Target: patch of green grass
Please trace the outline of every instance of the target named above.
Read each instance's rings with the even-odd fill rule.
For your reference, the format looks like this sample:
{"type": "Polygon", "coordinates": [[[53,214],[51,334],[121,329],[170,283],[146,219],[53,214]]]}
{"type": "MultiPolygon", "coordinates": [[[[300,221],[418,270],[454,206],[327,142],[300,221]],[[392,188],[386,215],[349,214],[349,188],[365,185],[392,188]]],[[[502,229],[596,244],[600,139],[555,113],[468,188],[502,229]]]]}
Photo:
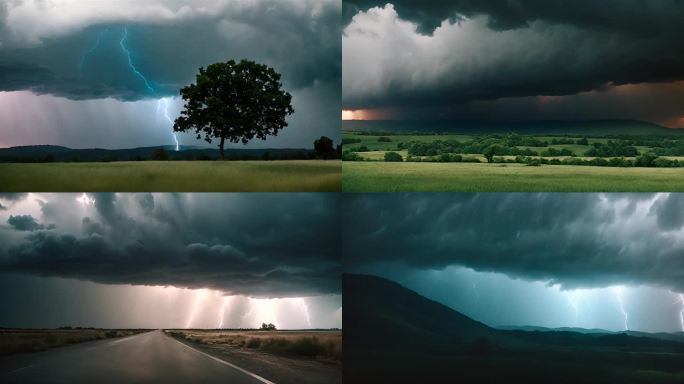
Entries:
{"type": "Polygon", "coordinates": [[[520,164],[452,163],[421,163],[343,162],[342,190],[346,192],[398,192],[402,191],[467,192],[528,192],[532,191],[569,192],[601,192],[684,191],[684,170],[680,168],[625,168],[554,165],[550,166],[530,167],[520,164]]]}
{"type": "Polygon", "coordinates": [[[94,163],[0,163],[0,192],[95,192],[102,191],[135,192],[153,191],[160,192],[212,192],[281,191],[340,191],[341,161],[305,160],[284,161],[161,161],[94,163]]]}

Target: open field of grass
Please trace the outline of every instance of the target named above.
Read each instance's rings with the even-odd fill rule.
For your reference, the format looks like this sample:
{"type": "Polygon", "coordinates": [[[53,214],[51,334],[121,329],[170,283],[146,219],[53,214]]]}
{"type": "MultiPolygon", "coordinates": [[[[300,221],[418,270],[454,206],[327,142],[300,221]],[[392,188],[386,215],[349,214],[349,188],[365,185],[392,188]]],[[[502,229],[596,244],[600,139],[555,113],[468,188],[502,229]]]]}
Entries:
{"type": "Polygon", "coordinates": [[[284,356],[295,356],[328,360],[341,362],[342,336],[341,331],[253,331],[231,330],[168,330],[167,333],[175,337],[198,343],[228,348],[234,348],[241,349],[246,348],[284,356]]]}
{"type": "Polygon", "coordinates": [[[94,192],[107,191],[130,192],[192,192],[303,191],[340,191],[341,162],[332,160],[289,160],[285,161],[160,161],[93,163],[0,163],[0,192],[94,192]]]}
{"type": "Polygon", "coordinates": [[[138,333],[145,332],[144,330],[88,329],[30,330],[32,329],[2,329],[0,332],[0,355],[9,355],[18,353],[35,352],[46,350],[52,348],[89,341],[130,336],[138,333]]]}
{"type": "Polygon", "coordinates": [[[530,167],[520,164],[452,163],[413,163],[359,162],[344,162],[342,188],[347,192],[451,191],[487,192],[540,191],[562,191],[571,192],[589,191],[593,192],[684,191],[684,168],[625,168],[557,165],[530,167]]]}

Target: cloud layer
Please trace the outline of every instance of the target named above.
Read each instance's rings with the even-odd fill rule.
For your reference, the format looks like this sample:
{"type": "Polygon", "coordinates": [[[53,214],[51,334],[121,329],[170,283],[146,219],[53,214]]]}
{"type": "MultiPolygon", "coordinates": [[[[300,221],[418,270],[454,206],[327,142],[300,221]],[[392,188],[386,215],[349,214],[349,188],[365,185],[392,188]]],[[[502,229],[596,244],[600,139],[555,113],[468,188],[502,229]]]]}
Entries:
{"type": "Polygon", "coordinates": [[[207,288],[254,297],[297,297],[340,293],[340,266],[338,199],[335,195],[317,194],[98,194],[85,198],[72,194],[30,195],[22,200],[0,199],[8,209],[0,212],[0,219],[8,224],[0,227],[0,271],[71,278],[111,284],[168,285],[185,288],[207,288]]]}
{"type": "Polygon", "coordinates": [[[617,285],[647,285],[684,292],[684,260],[681,256],[684,251],[684,217],[681,213],[684,202],[684,194],[653,195],[585,194],[507,194],[398,194],[345,196],[343,204],[343,255],[346,270],[365,265],[399,264],[411,268],[427,270],[459,265],[483,272],[501,272],[513,277],[562,285],[563,289],[601,287],[617,285]]]}
{"type": "Polygon", "coordinates": [[[684,49],[680,43],[684,35],[676,20],[684,19],[684,3],[672,0],[653,1],[647,4],[635,1],[586,2],[528,1],[505,2],[461,1],[450,2],[428,1],[419,3],[399,0],[386,5],[375,1],[355,1],[345,4],[345,27],[343,33],[343,105],[346,109],[447,107],[475,101],[543,95],[570,95],[586,91],[606,89],[624,84],[667,82],[684,79],[684,49]]]}
{"type": "Polygon", "coordinates": [[[141,5],[138,1],[103,1],[84,3],[71,0],[56,0],[48,3],[38,0],[7,1],[0,6],[0,91],[28,90],[76,99],[102,98],[109,97],[125,100],[132,100],[177,95],[180,87],[193,81],[198,68],[219,61],[245,58],[265,63],[282,73],[285,87],[292,91],[324,83],[339,84],[340,62],[340,2],[332,0],[243,1],[239,0],[200,1],[154,0],[141,5]]]}

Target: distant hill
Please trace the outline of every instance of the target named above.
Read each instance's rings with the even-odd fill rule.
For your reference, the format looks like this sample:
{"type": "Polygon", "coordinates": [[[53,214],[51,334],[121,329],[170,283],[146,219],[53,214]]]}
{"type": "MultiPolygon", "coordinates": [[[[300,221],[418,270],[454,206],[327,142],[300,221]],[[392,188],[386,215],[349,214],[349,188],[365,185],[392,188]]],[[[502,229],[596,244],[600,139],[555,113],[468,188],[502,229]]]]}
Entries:
{"type": "MultiPolygon", "coordinates": [[[[345,274],[343,280],[344,365],[343,370],[345,381],[357,383],[430,383],[455,382],[478,383],[514,382],[537,383],[679,383],[684,375],[684,343],[642,333],[618,333],[584,332],[552,330],[540,327],[531,331],[494,329],[389,280],[374,276],[345,274]]],[[[665,334],[677,339],[679,333],[665,334]]]]}
{"type": "Polygon", "coordinates": [[[531,332],[535,331],[540,332],[574,332],[586,334],[609,334],[620,333],[597,328],[593,328],[589,329],[577,327],[566,327],[552,328],[537,326],[501,326],[496,329],[505,330],[510,330],[527,331],[531,332]]]}
{"type": "MultiPolygon", "coordinates": [[[[142,147],[126,149],[103,149],[99,148],[87,149],[73,149],[61,146],[45,145],[37,145],[33,146],[22,146],[6,148],[0,148],[0,162],[90,162],[113,161],[135,161],[152,159],[153,152],[162,148],[171,160],[210,160],[220,158],[220,153],[218,149],[211,148],[181,147],[179,151],[175,151],[175,147],[169,146],[142,147]]],[[[225,149],[225,158],[230,159],[258,160],[265,159],[306,159],[315,157],[315,152],[311,149],[298,148],[286,149],[279,148],[275,149],[225,149]]]]}
{"type": "Polygon", "coordinates": [[[457,343],[471,342],[479,337],[494,337],[498,332],[494,329],[471,319],[446,306],[426,298],[396,283],[376,276],[347,274],[343,279],[343,322],[345,330],[345,338],[361,344],[370,343],[369,347],[374,347],[373,342],[379,338],[383,338],[383,346],[395,343],[397,348],[414,347],[418,345],[432,349],[440,347],[450,347],[457,343]]]}
{"type": "Polygon", "coordinates": [[[657,135],[661,136],[684,135],[684,129],[667,128],[656,124],[635,120],[597,120],[575,121],[539,121],[517,122],[470,122],[439,120],[345,120],[342,124],[343,131],[356,131],[398,133],[460,133],[467,134],[508,133],[513,132],[523,134],[572,135],[602,136],[611,135],[657,135]]]}

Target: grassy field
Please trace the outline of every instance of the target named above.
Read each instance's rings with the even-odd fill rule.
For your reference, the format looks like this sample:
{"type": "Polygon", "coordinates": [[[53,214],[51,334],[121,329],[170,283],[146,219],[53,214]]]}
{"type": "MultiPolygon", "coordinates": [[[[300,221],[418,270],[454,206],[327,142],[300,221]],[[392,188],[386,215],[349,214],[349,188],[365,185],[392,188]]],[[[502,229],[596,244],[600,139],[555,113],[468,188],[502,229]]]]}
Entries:
{"type": "Polygon", "coordinates": [[[365,162],[343,162],[343,172],[342,189],[346,192],[451,191],[489,192],[538,191],[593,192],[684,191],[684,170],[680,168],[623,168],[553,165],[549,166],[529,167],[522,164],[452,163],[405,163],[365,162]]]}
{"type": "Polygon", "coordinates": [[[246,348],[283,356],[295,356],[331,360],[341,363],[342,335],[341,331],[252,331],[230,330],[170,330],[166,332],[175,337],[198,343],[220,347],[241,349],[246,348]]]}
{"type": "Polygon", "coordinates": [[[101,191],[138,192],[150,191],[157,192],[185,192],[300,191],[340,191],[341,163],[337,161],[309,160],[294,160],[290,161],[160,161],[95,163],[0,163],[0,192],[97,192],[101,191]]]}
{"type": "Polygon", "coordinates": [[[145,331],[135,330],[115,330],[93,329],[27,330],[29,329],[2,329],[0,332],[0,355],[9,355],[18,353],[35,352],[46,350],[52,348],[89,341],[129,336],[145,331]]]}

